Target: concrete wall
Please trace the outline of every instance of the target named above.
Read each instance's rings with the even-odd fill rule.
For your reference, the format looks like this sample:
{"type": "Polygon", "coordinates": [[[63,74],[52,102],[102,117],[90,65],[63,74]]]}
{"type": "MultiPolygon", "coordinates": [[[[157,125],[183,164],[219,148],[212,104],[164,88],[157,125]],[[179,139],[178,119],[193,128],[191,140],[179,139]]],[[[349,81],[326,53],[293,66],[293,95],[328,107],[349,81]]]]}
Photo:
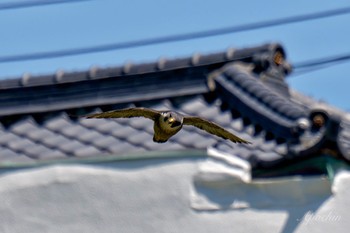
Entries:
{"type": "Polygon", "coordinates": [[[347,219],[350,193],[350,174],[346,172],[339,173],[333,185],[333,195],[327,188],[328,181],[322,178],[302,179],[291,179],[293,189],[300,201],[295,205],[287,200],[282,203],[274,200],[279,194],[278,190],[284,189],[285,194],[288,186],[288,179],[258,182],[251,186],[237,182],[227,182],[228,179],[211,180],[209,186],[205,181],[198,182],[199,166],[205,163],[204,159],[166,159],[138,160],[96,165],[55,165],[36,168],[15,170],[2,173],[0,177],[0,232],[7,233],[24,232],[28,233],[45,232],[76,233],[89,232],[140,232],[144,233],[165,232],[285,232],[346,232],[350,225],[347,219]],[[247,204],[246,208],[226,204],[229,201],[241,199],[256,191],[263,194],[243,199],[247,204]],[[311,193],[303,193],[305,179],[307,186],[314,183],[311,193]],[[211,209],[206,207],[216,201],[218,208],[211,209]],[[306,196],[315,194],[315,200],[306,196]],[[282,186],[271,187],[277,183],[282,186]]]}

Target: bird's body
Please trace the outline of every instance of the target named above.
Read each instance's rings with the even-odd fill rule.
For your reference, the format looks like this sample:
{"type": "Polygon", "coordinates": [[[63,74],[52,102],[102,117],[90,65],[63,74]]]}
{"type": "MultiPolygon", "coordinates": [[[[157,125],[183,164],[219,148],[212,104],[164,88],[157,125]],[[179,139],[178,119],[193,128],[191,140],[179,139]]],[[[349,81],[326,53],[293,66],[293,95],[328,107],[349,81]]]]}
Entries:
{"type": "Polygon", "coordinates": [[[153,141],[160,143],[166,142],[167,140],[181,130],[183,123],[183,117],[180,115],[173,112],[168,111],[160,112],[159,119],[154,121],[154,134],[153,141]]]}
{"type": "Polygon", "coordinates": [[[251,143],[247,141],[236,136],[220,126],[214,123],[199,117],[191,116],[183,116],[182,114],[172,111],[157,111],[152,109],[144,108],[126,108],[128,109],[123,109],[100,113],[93,114],[85,116],[88,118],[121,118],[140,117],[144,117],[150,119],[154,121],[154,135],[153,140],[154,142],[163,143],[180,131],[183,125],[192,125],[203,130],[207,131],[207,132],[236,143],[251,143]]]}

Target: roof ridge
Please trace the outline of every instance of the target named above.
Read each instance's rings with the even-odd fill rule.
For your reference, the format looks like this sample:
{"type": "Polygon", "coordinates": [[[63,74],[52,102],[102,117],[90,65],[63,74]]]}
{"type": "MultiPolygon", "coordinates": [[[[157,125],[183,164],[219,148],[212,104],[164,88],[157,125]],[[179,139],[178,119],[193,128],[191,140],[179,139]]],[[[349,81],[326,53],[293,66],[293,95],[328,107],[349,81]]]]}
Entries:
{"type": "Polygon", "coordinates": [[[183,57],[181,58],[167,59],[163,57],[159,58],[158,61],[135,64],[128,62],[123,65],[103,68],[99,68],[99,66],[92,66],[89,70],[65,72],[64,70],[59,70],[52,74],[34,75],[33,76],[29,73],[25,73],[20,77],[0,80],[0,89],[19,88],[46,85],[52,85],[64,83],[68,83],[80,81],[84,81],[114,77],[131,75],[135,75],[180,69],[210,65],[220,63],[225,63],[239,60],[244,61],[251,62],[255,54],[269,51],[273,51],[278,49],[283,51],[282,46],[276,42],[255,47],[238,49],[230,48],[222,52],[211,53],[204,55],[195,52],[192,56],[183,57]]]}

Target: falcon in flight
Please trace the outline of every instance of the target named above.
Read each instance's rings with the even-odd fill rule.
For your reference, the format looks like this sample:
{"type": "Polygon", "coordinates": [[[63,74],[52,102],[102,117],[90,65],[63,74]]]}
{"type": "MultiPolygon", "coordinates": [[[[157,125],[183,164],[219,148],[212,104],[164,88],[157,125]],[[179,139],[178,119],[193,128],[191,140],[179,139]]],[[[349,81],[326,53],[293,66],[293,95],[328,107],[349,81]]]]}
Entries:
{"type": "Polygon", "coordinates": [[[163,143],[167,141],[171,137],[181,130],[183,125],[191,125],[215,135],[224,139],[230,140],[235,143],[240,143],[251,144],[249,142],[236,136],[227,130],[223,128],[217,124],[202,118],[194,116],[185,116],[179,113],[172,111],[159,111],[151,109],[145,108],[129,108],[125,109],[122,109],[100,113],[92,114],[84,116],[87,118],[121,118],[144,117],[150,119],[154,121],[154,134],[153,141],[159,143],[163,143]]]}

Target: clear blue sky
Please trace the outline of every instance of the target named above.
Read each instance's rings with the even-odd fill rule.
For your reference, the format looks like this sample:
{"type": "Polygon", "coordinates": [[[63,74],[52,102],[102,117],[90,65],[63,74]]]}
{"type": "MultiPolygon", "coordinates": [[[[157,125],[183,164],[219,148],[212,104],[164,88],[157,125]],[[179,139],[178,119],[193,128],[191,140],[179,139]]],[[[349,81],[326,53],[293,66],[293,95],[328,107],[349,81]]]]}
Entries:
{"type": "MultiPolygon", "coordinates": [[[[147,1],[141,0],[120,1],[116,0],[91,0],[91,1],[7,10],[0,10],[0,56],[7,56],[28,53],[67,49],[144,39],[212,29],[262,21],[350,6],[350,2],[345,0],[320,1],[322,0],[266,1],[257,0],[249,1],[217,0],[213,1],[181,0],[174,1],[158,0],[147,1]]],[[[121,50],[50,59],[5,63],[0,63],[0,79],[18,77],[24,73],[37,74],[44,74],[51,73],[61,70],[71,71],[87,69],[94,65],[102,67],[120,65],[130,61],[137,63],[156,60],[160,57],[166,57],[171,58],[191,55],[196,52],[203,53],[219,52],[231,47],[239,48],[258,45],[269,42],[280,42],[287,51],[288,59],[292,64],[316,58],[346,53],[350,53],[350,14],[335,17],[285,25],[250,31],[187,41],[162,44],[121,50]]],[[[302,75],[288,78],[288,82],[292,88],[318,99],[322,100],[346,110],[350,111],[350,76],[348,72],[350,66],[349,62],[302,75]]],[[[18,1],[0,0],[0,4],[18,1]]]]}

